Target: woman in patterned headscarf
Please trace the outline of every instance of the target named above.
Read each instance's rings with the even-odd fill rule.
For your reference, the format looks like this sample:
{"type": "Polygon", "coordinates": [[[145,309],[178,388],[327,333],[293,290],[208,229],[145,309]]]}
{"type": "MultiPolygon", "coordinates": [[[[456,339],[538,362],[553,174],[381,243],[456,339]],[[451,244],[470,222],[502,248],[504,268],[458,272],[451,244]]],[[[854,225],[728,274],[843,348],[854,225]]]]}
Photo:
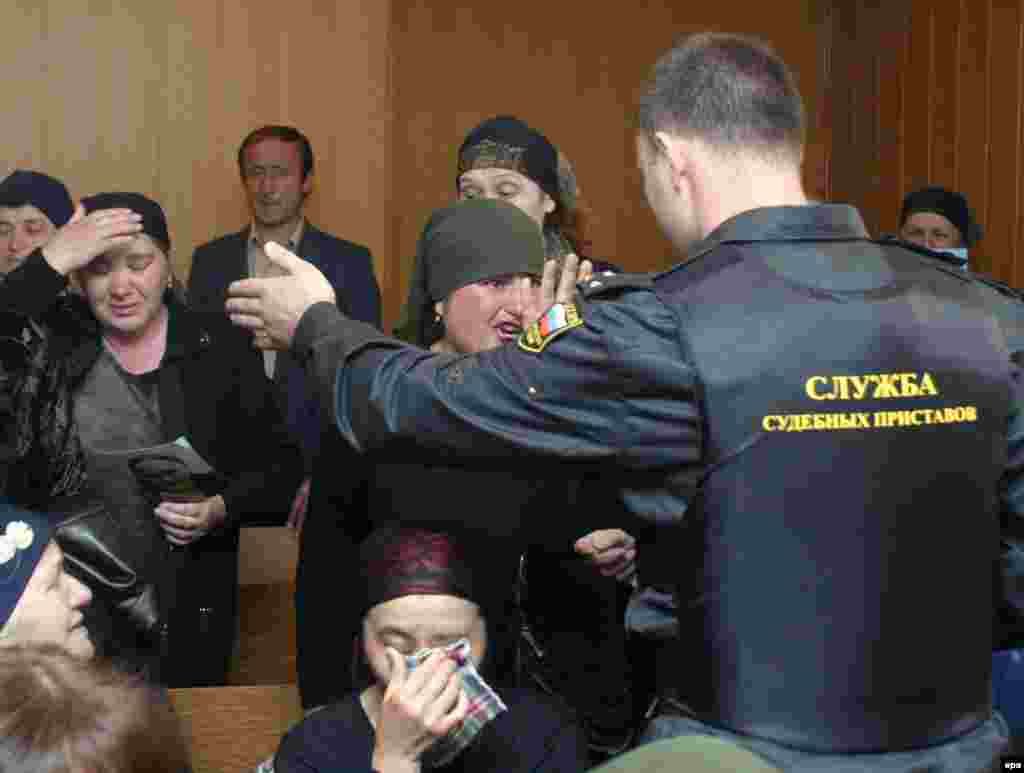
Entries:
{"type": "MultiPolygon", "coordinates": [[[[560,260],[571,254],[591,261],[593,272],[620,271],[615,265],[593,260],[591,242],[587,235],[588,210],[583,203],[574,169],[566,156],[542,134],[519,119],[511,116],[499,116],[484,121],[469,132],[460,147],[457,158],[456,189],[458,199],[495,199],[514,205],[529,216],[542,229],[546,258],[560,260]]],[[[418,310],[414,289],[421,284],[426,270],[419,253],[413,268],[412,289],[394,331],[396,336],[409,342],[429,346],[435,339],[422,340],[422,332],[411,318],[418,310]]]]}
{"type": "Polygon", "coordinates": [[[459,199],[497,198],[517,206],[540,224],[544,234],[547,258],[562,258],[572,252],[583,258],[591,258],[591,245],[585,234],[587,212],[582,203],[574,171],[567,157],[551,144],[545,136],[518,119],[510,116],[499,116],[483,122],[468,134],[459,150],[456,183],[459,199]]]}

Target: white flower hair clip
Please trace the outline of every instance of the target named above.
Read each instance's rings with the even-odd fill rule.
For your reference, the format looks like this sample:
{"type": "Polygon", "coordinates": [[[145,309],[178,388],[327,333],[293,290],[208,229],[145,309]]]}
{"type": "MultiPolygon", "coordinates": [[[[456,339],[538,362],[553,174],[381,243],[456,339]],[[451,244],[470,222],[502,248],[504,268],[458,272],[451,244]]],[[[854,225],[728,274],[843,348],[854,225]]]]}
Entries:
{"type": "Polygon", "coordinates": [[[31,527],[23,521],[13,521],[8,523],[4,534],[0,536],[0,566],[14,559],[19,550],[25,550],[33,544],[35,535],[31,527]]]}

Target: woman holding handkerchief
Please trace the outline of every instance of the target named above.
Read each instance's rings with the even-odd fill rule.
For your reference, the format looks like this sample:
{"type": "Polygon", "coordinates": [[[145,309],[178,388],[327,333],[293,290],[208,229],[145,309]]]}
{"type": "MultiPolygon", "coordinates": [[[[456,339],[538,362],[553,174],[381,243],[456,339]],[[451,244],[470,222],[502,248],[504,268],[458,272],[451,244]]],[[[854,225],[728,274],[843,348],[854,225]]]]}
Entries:
{"type": "Polygon", "coordinates": [[[362,605],[362,630],[356,650],[357,665],[369,678],[369,686],[309,715],[285,737],[273,763],[276,773],[376,770],[380,773],[402,773],[436,767],[457,772],[572,771],[585,769],[586,744],[572,714],[553,699],[519,688],[501,688],[500,696],[488,683],[487,624],[481,610],[490,608],[486,572],[475,571],[470,560],[487,561],[487,556],[467,556],[453,538],[441,533],[385,526],[375,530],[359,548],[360,583],[353,590],[362,605]]]}
{"type": "Polygon", "coordinates": [[[177,291],[170,260],[171,239],[161,206],[138,193],[105,193],[85,198],[69,222],[6,277],[0,288],[0,336],[6,343],[0,363],[0,382],[13,417],[13,457],[7,463],[6,495],[17,504],[36,511],[66,513],[83,501],[103,503],[116,529],[116,558],[155,592],[160,624],[140,631],[135,620],[105,598],[106,587],[92,586],[96,599],[85,620],[100,653],[169,686],[212,685],[225,682],[236,630],[238,526],[247,518],[286,511],[302,474],[300,452],[288,439],[270,389],[259,367],[250,368],[247,338],[234,332],[223,315],[198,315],[187,308],[177,291]]]}

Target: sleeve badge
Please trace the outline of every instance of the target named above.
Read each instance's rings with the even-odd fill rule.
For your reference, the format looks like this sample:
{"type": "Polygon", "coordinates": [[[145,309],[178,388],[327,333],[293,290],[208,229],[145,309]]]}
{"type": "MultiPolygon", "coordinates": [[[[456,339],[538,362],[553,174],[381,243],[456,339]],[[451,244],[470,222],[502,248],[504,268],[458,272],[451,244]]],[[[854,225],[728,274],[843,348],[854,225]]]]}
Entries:
{"type": "Polygon", "coordinates": [[[571,329],[583,325],[583,321],[574,303],[555,303],[531,325],[522,332],[518,340],[518,344],[521,349],[533,353],[540,353],[554,339],[571,329]]]}

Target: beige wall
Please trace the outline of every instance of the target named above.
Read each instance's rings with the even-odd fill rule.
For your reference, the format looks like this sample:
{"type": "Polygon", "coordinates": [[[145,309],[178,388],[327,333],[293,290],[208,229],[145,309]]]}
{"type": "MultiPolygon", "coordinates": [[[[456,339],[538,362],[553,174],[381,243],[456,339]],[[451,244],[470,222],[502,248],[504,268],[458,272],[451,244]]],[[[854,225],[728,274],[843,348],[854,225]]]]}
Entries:
{"type": "Polygon", "coordinates": [[[308,213],[319,226],[369,245],[379,254],[389,252],[393,229],[384,202],[391,198],[389,163],[391,146],[387,48],[389,5],[378,0],[297,0],[273,6],[287,13],[266,13],[268,5],[254,0],[177,0],[167,3],[120,0],[15,0],[16,12],[3,14],[5,46],[0,47],[0,71],[4,78],[2,166],[39,168],[63,178],[76,197],[101,190],[138,190],[161,201],[169,215],[176,265],[186,273],[193,247],[219,233],[240,228],[247,216],[234,158],[238,144],[247,131],[263,123],[292,123],[303,129],[311,139],[317,159],[315,186],[308,213]]]}
{"type": "MultiPolygon", "coordinates": [[[[384,295],[386,323],[394,320],[403,297],[417,235],[429,212],[452,196],[454,154],[465,132],[484,117],[513,112],[540,128],[571,157],[594,216],[593,238],[597,254],[635,271],[667,267],[674,259],[642,200],[630,128],[636,89],[659,53],[683,32],[710,27],[758,34],[773,40],[796,70],[815,124],[821,103],[823,48],[815,8],[826,0],[783,0],[762,4],[731,0],[706,5],[657,0],[643,4],[520,0],[515,7],[478,0],[301,0],[273,6],[251,0],[179,0],[165,4],[111,0],[12,0],[16,12],[4,14],[5,44],[0,50],[0,72],[4,72],[4,131],[0,139],[2,165],[39,168],[64,178],[76,196],[107,189],[136,189],[159,199],[168,210],[178,268],[185,273],[194,245],[242,225],[247,215],[235,165],[236,146],[247,130],[266,122],[294,123],[310,135],[317,157],[316,187],[308,209],[312,220],[328,230],[371,246],[384,295]]],[[[828,152],[820,134],[812,130],[807,176],[814,194],[821,195],[828,152]]]]}

